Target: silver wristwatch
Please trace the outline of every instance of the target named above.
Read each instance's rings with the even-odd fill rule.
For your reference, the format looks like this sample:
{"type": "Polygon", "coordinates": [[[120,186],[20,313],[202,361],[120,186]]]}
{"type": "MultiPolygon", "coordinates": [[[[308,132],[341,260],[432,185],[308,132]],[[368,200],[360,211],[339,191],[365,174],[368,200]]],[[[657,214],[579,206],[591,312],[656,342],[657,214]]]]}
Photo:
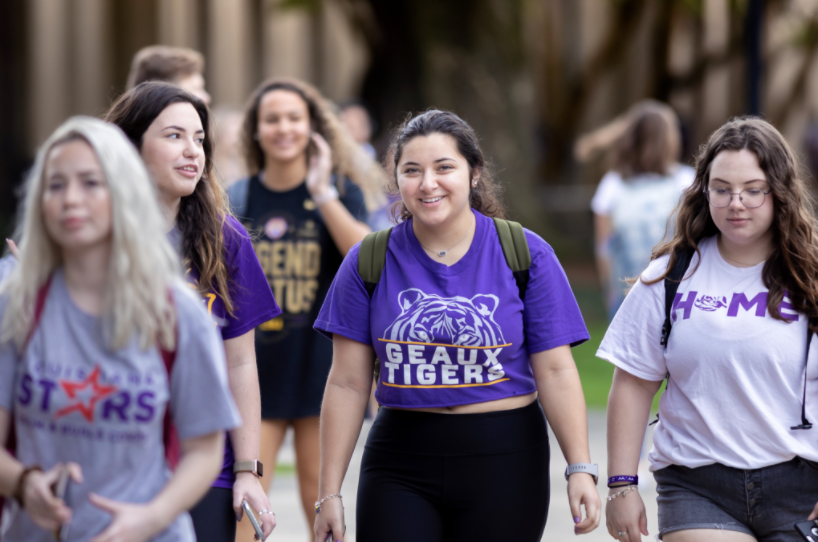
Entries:
{"type": "Polygon", "coordinates": [[[597,464],[580,463],[576,463],[567,466],[565,473],[565,478],[567,481],[571,474],[578,473],[586,473],[592,475],[592,476],[596,485],[598,482],[598,476],[599,470],[597,464]]]}

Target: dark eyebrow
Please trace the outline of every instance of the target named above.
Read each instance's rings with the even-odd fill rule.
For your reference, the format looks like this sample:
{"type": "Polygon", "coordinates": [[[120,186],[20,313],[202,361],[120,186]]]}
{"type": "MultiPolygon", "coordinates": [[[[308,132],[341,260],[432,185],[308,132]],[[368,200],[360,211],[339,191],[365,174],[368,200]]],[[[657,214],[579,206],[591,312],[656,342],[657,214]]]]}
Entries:
{"type": "Polygon", "coordinates": [[[415,162],[405,162],[400,165],[402,166],[411,165],[418,166],[419,164],[415,162]]]}
{"type": "Polygon", "coordinates": [[[443,157],[444,158],[440,158],[434,161],[434,163],[437,163],[445,161],[454,161],[454,159],[453,158],[443,157]]]}
{"type": "MultiPolygon", "coordinates": [[[[746,185],[749,184],[756,182],[769,182],[765,179],[754,179],[746,181],[742,184],[746,185]]],[[[726,181],[718,178],[711,178],[710,181],[714,181],[721,182],[727,184],[731,184],[726,181]]]]}
{"type": "MultiPolygon", "coordinates": [[[[174,130],[182,132],[186,132],[187,131],[183,128],[178,126],[173,125],[163,128],[163,131],[168,130],[174,130]]],[[[203,128],[202,130],[197,130],[194,134],[204,133],[204,132],[203,128]]]]}

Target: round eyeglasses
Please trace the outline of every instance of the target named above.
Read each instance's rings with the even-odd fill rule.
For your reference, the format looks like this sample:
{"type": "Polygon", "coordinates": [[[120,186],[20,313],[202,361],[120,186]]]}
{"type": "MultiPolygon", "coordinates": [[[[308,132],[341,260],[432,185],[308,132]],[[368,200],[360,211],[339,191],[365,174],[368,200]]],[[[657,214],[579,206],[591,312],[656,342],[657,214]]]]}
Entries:
{"type": "Polygon", "coordinates": [[[704,191],[711,206],[718,208],[728,207],[732,202],[733,196],[738,196],[741,203],[747,208],[757,208],[763,205],[766,199],[766,195],[770,193],[771,189],[765,191],[758,188],[745,189],[739,193],[733,193],[724,188],[711,188],[704,191]]]}

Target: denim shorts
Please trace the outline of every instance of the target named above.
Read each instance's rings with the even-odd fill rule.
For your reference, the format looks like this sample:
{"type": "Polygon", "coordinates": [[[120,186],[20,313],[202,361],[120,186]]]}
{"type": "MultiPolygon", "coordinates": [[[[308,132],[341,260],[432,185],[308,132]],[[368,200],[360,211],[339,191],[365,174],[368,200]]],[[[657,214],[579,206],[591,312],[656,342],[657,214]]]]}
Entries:
{"type": "Polygon", "coordinates": [[[659,539],[666,533],[687,529],[716,529],[737,531],[753,536],[760,542],[804,542],[793,526],[796,522],[805,521],[818,501],[818,463],[797,457],[789,461],[760,469],[744,470],[717,464],[691,469],[683,466],[672,465],[654,472],[657,488],[659,539]]]}

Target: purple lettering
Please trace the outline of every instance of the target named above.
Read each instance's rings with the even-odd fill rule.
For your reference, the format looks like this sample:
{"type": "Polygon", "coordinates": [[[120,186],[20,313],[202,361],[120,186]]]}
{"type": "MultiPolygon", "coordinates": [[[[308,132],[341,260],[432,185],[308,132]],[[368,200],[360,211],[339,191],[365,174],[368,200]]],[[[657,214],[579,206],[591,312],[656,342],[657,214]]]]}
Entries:
{"type": "Polygon", "coordinates": [[[682,294],[677,293],[674,299],[672,310],[672,319],[677,321],[676,311],[679,309],[683,309],[683,319],[689,319],[698,292],[694,291],[689,291],[687,294],[687,300],[682,301],[682,294]]]}
{"type": "Polygon", "coordinates": [[[137,413],[135,416],[135,420],[141,422],[147,422],[153,419],[155,411],[155,407],[152,402],[155,397],[154,392],[146,391],[139,394],[137,398],[137,404],[140,409],[143,409],[144,413],[137,413]]]}
{"type": "Polygon", "coordinates": [[[21,380],[20,387],[21,388],[20,393],[18,396],[18,402],[22,405],[26,405],[30,404],[32,398],[32,394],[31,385],[33,381],[30,375],[24,374],[21,380]]]}
{"type": "Polygon", "coordinates": [[[764,317],[766,313],[767,296],[767,292],[759,292],[752,300],[748,301],[744,293],[734,293],[727,313],[727,317],[735,317],[738,315],[739,305],[747,311],[749,311],[756,304],[755,316],[760,317],[764,317]]]}
{"type": "Polygon", "coordinates": [[[118,415],[121,421],[128,421],[127,415],[124,410],[129,406],[131,401],[130,394],[126,391],[122,391],[103,401],[103,418],[107,420],[111,418],[112,412],[116,412],[118,415]]]}
{"type": "Polygon", "coordinates": [[[795,322],[799,321],[799,316],[796,312],[792,304],[784,300],[783,300],[779,307],[779,311],[784,319],[795,322]],[[780,312],[784,310],[793,311],[791,312],[796,314],[787,314],[780,312]]]}
{"type": "Polygon", "coordinates": [[[50,402],[50,395],[53,390],[57,388],[57,384],[51,380],[42,379],[38,381],[38,385],[42,388],[43,392],[43,397],[41,407],[43,411],[48,411],[50,402]]]}

